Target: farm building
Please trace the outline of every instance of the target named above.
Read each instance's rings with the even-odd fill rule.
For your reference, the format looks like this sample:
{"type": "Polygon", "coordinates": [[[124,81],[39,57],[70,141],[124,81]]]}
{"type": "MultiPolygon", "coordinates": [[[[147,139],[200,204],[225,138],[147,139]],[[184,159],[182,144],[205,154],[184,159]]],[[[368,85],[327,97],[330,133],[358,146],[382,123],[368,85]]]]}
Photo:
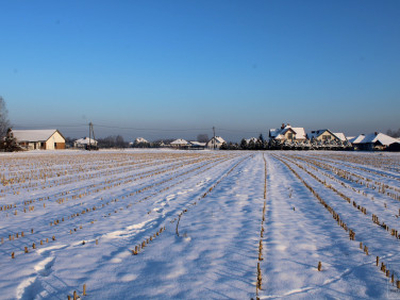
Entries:
{"type": "Polygon", "coordinates": [[[400,141],[385,134],[376,132],[370,134],[364,135],[362,134],[350,140],[355,150],[365,150],[370,151],[377,150],[396,149],[400,146],[400,141]]]}
{"type": "Polygon", "coordinates": [[[74,141],[74,148],[79,148],[86,149],[89,144],[92,146],[93,146],[97,147],[98,143],[97,140],[92,139],[87,137],[86,137],[74,141]]]}
{"type": "Polygon", "coordinates": [[[63,135],[56,129],[51,129],[49,130],[13,130],[13,134],[16,139],[19,146],[28,150],[46,150],[65,149],[65,139],[63,135]]]}
{"type": "Polygon", "coordinates": [[[219,149],[224,142],[225,144],[225,140],[221,137],[219,136],[216,136],[212,138],[206,143],[206,147],[210,149],[219,149]]]}
{"type": "Polygon", "coordinates": [[[281,128],[275,129],[270,129],[269,132],[269,136],[270,138],[278,141],[283,142],[286,140],[293,140],[304,141],[307,139],[304,128],[302,127],[293,127],[289,124],[285,125],[286,124],[282,124],[281,128]]]}

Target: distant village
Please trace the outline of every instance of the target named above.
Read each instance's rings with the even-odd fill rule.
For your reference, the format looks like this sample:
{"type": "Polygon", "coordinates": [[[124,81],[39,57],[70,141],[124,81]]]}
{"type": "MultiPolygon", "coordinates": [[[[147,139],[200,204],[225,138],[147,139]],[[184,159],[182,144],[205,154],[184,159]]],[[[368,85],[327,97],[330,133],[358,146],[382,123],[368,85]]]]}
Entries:
{"type": "Polygon", "coordinates": [[[190,141],[180,138],[174,140],[150,142],[140,136],[131,142],[114,143],[97,140],[93,137],[84,137],[74,140],[67,140],[61,132],[57,129],[43,130],[15,130],[9,129],[6,136],[3,140],[1,149],[9,151],[76,149],[95,150],[101,148],[165,148],[191,150],[213,149],[218,150],[335,150],[388,151],[400,151],[400,139],[392,137],[384,133],[376,132],[349,137],[340,132],[334,132],[329,129],[320,129],[307,132],[303,127],[294,127],[289,124],[283,124],[278,128],[269,129],[268,138],[264,138],[262,134],[258,137],[243,138],[240,143],[226,142],[221,136],[214,136],[210,139],[204,140],[204,135],[201,141],[190,141]]]}

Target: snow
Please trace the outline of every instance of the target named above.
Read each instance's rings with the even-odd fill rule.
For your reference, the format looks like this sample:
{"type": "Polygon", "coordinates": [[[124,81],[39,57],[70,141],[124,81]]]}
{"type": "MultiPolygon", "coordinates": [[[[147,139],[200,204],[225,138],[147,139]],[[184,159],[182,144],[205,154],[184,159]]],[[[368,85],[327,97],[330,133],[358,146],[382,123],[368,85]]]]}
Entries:
{"type": "Polygon", "coordinates": [[[287,131],[291,130],[293,131],[295,135],[295,139],[306,139],[306,135],[305,130],[303,127],[292,127],[291,125],[287,124],[282,128],[274,129],[270,129],[269,134],[270,137],[276,139],[282,139],[286,138],[283,136],[285,135],[287,131]]]}
{"type": "Polygon", "coordinates": [[[186,140],[182,139],[177,139],[173,141],[170,144],[170,145],[175,146],[183,146],[188,145],[188,142],[186,140]]]}
{"type": "Polygon", "coordinates": [[[312,131],[309,133],[307,133],[307,136],[309,140],[311,140],[318,137],[326,132],[330,133],[338,139],[344,142],[347,141],[346,136],[345,137],[344,133],[334,133],[332,132],[328,129],[319,129],[321,130],[312,131]]]}
{"type": "Polygon", "coordinates": [[[81,138],[74,141],[74,144],[77,145],[89,145],[89,144],[93,145],[97,145],[97,141],[91,138],[87,137],[83,138],[81,138]]]}
{"type": "Polygon", "coordinates": [[[391,228],[398,229],[400,202],[400,153],[377,153],[293,151],[211,151],[135,150],[90,152],[66,151],[36,151],[0,155],[0,239],[0,279],[1,299],[65,299],[75,291],[84,299],[249,299],[258,297],[262,299],[368,299],[399,298],[400,292],[374,263],[377,255],[395,275],[395,280],[400,280],[399,239],[372,221],[372,213],[391,228]],[[356,234],[354,242],[305,184],[312,188],[356,234]],[[365,208],[366,215],[344,199],[343,195],[365,208]],[[256,288],[258,262],[262,278],[261,290],[256,288]],[[145,246],[135,256],[131,251],[144,242],[145,246]],[[369,247],[369,255],[359,248],[360,241],[369,247]],[[260,240],[262,244],[262,260],[258,260],[260,240]],[[86,284],[87,296],[83,296],[83,284],[86,284]],[[322,271],[317,270],[318,262],[322,262],[322,271]],[[339,177],[347,171],[348,177],[339,177]]]}
{"type": "Polygon", "coordinates": [[[147,143],[149,142],[145,139],[141,137],[137,137],[139,138],[136,138],[134,143],[136,144],[143,143],[147,143]]]}
{"type": "Polygon", "coordinates": [[[218,149],[223,143],[226,143],[224,139],[223,138],[219,136],[214,136],[216,137],[212,137],[206,144],[206,148],[207,147],[211,149],[214,148],[214,144],[218,149]]]}
{"type": "Polygon", "coordinates": [[[344,133],[332,133],[340,139],[340,140],[344,142],[348,140],[347,139],[344,133]]]}
{"type": "Polygon", "coordinates": [[[205,147],[206,145],[206,143],[204,142],[193,141],[189,141],[190,145],[200,147],[205,147]]]}
{"type": "Polygon", "coordinates": [[[383,146],[388,146],[394,143],[399,143],[399,139],[393,138],[385,134],[381,133],[371,133],[369,134],[365,134],[367,135],[362,134],[350,140],[349,141],[353,144],[364,144],[380,142],[383,146]]]}
{"type": "Polygon", "coordinates": [[[353,144],[358,144],[362,142],[365,137],[365,135],[363,134],[361,134],[355,137],[349,138],[349,142],[353,144]]]}
{"type": "Polygon", "coordinates": [[[365,136],[365,138],[359,143],[374,143],[379,142],[383,145],[388,146],[392,144],[393,143],[398,143],[398,140],[382,133],[376,133],[378,134],[372,133],[365,136]]]}
{"type": "Polygon", "coordinates": [[[254,137],[252,137],[248,139],[245,139],[246,143],[249,144],[252,140],[253,143],[257,143],[258,141],[258,139],[254,137]]]}
{"type": "Polygon", "coordinates": [[[49,130],[14,130],[12,131],[15,138],[20,141],[45,141],[49,139],[57,130],[55,129],[51,129],[49,130]]]}

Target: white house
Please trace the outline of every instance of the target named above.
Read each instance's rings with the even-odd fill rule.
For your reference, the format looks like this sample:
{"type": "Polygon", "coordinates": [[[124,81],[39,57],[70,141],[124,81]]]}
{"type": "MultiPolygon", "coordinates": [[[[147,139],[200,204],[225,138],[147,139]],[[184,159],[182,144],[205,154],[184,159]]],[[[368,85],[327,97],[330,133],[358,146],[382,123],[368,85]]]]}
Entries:
{"type": "Polygon", "coordinates": [[[97,141],[97,140],[92,139],[88,137],[86,137],[74,141],[74,147],[77,148],[87,148],[88,144],[89,145],[97,147],[98,142],[97,141]]]}
{"type": "Polygon", "coordinates": [[[324,141],[322,142],[328,141],[345,142],[348,140],[347,139],[343,133],[335,133],[331,131],[328,129],[323,129],[319,130],[311,131],[311,132],[307,134],[308,139],[312,140],[315,139],[319,141],[324,141]]]}
{"type": "Polygon", "coordinates": [[[293,127],[289,124],[285,125],[286,124],[282,124],[281,128],[275,129],[270,129],[269,132],[269,137],[272,139],[283,142],[286,140],[294,140],[303,141],[307,139],[305,131],[303,127],[293,127]]]}
{"type": "Polygon", "coordinates": [[[56,129],[51,129],[49,130],[13,130],[13,134],[16,139],[18,144],[23,148],[30,150],[34,150],[38,149],[42,150],[46,150],[65,149],[65,139],[61,133],[56,129]]]}
{"type": "Polygon", "coordinates": [[[184,148],[189,146],[190,145],[187,140],[181,139],[178,139],[174,140],[174,141],[170,143],[171,147],[176,148],[184,148]]]}
{"type": "Polygon", "coordinates": [[[399,139],[394,138],[382,133],[374,132],[376,133],[372,133],[365,135],[362,134],[350,140],[355,150],[384,150],[388,148],[392,145],[395,146],[396,144],[400,144],[398,140],[399,139]]]}
{"type": "Polygon", "coordinates": [[[210,149],[219,149],[224,142],[225,144],[225,140],[221,137],[219,136],[216,136],[212,138],[206,143],[206,147],[210,149]]]}
{"type": "Polygon", "coordinates": [[[139,137],[135,139],[134,143],[135,145],[143,143],[144,144],[148,144],[149,142],[145,139],[141,137],[139,137]]]}

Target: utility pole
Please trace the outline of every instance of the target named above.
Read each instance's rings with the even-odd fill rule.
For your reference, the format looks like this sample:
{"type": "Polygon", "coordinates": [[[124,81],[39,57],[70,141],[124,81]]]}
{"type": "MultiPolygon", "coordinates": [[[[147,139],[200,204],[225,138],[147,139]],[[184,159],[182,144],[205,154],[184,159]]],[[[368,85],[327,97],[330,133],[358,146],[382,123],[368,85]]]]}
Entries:
{"type": "Polygon", "coordinates": [[[216,138],[215,131],[215,127],[213,127],[213,145],[214,151],[216,148],[216,138]]]}
{"type": "MultiPolygon", "coordinates": [[[[92,139],[95,140],[95,137],[94,130],[92,122],[90,122],[89,125],[89,135],[88,150],[92,150],[92,146],[91,143],[92,139]]],[[[95,143],[93,146],[93,149],[95,149],[95,143]]]]}
{"type": "Polygon", "coordinates": [[[92,122],[90,122],[89,125],[89,131],[88,140],[89,138],[88,143],[88,150],[90,150],[91,146],[91,132],[92,122]]]}

